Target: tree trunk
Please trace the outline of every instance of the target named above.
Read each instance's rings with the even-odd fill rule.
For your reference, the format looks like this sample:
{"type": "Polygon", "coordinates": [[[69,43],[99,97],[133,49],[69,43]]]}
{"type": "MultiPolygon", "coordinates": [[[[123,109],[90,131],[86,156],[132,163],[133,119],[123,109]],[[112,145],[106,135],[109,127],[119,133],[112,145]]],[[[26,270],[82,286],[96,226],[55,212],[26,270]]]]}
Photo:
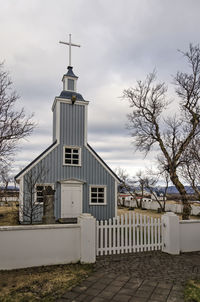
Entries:
{"type": "Polygon", "coordinates": [[[184,186],[183,185],[179,180],[177,175],[175,171],[172,171],[170,174],[170,176],[171,180],[176,187],[176,188],[179,192],[181,196],[181,200],[183,205],[182,219],[185,220],[189,220],[190,215],[191,211],[191,207],[188,201],[187,197],[187,193],[184,186]]]}

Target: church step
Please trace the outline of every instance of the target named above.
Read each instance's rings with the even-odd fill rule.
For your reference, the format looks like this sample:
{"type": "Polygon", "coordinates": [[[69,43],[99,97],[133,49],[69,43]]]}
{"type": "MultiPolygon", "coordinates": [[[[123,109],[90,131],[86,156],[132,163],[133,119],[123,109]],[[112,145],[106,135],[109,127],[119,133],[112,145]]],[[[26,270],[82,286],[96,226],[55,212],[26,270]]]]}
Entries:
{"type": "Polygon", "coordinates": [[[59,221],[58,222],[62,224],[76,224],[77,222],[77,218],[61,218],[57,220],[59,221]]]}

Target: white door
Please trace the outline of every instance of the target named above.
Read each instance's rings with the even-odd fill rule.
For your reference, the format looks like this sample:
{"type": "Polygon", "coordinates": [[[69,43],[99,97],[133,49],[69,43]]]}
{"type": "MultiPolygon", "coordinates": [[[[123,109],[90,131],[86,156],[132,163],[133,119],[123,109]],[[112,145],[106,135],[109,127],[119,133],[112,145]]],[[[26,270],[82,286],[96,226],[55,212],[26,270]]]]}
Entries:
{"type": "Polygon", "coordinates": [[[78,217],[82,212],[82,185],[80,184],[62,184],[61,187],[61,218],[67,218],[78,217]]]}

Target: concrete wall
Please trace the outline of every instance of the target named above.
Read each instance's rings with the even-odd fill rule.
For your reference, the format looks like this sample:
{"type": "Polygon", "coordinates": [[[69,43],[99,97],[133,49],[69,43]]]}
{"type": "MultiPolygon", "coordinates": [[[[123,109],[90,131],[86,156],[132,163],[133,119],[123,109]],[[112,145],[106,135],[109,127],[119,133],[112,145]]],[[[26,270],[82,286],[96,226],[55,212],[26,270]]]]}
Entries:
{"type": "Polygon", "coordinates": [[[0,227],[0,270],[5,269],[13,269],[45,265],[50,265],[72,263],[80,261],[83,263],[91,263],[95,262],[95,257],[96,253],[95,246],[95,219],[89,214],[82,214],[79,219],[79,224],[57,225],[46,225],[24,226],[10,226],[0,227]]]}
{"type": "Polygon", "coordinates": [[[179,222],[180,242],[180,250],[181,252],[185,252],[200,251],[200,221],[198,220],[191,220],[187,221],[181,221],[179,222]]]}
{"type": "MultiPolygon", "coordinates": [[[[157,201],[152,201],[148,199],[144,198],[144,199],[142,202],[142,204],[143,208],[153,210],[157,210],[159,207],[159,205],[157,201]]],[[[166,204],[165,208],[167,213],[169,211],[180,214],[182,213],[183,205],[181,204],[172,204],[166,203],[166,204]]],[[[137,207],[136,201],[135,200],[131,200],[127,198],[128,199],[125,199],[124,205],[128,207],[137,207]]],[[[191,204],[191,215],[196,215],[200,214],[200,206],[196,206],[191,204]]],[[[163,203],[162,201],[161,203],[163,203]]]]}
{"type": "Polygon", "coordinates": [[[178,254],[181,252],[187,252],[200,251],[200,220],[193,220],[181,221],[177,215],[173,213],[167,213],[162,216],[162,238],[163,244],[162,251],[171,254],[178,254]]]}

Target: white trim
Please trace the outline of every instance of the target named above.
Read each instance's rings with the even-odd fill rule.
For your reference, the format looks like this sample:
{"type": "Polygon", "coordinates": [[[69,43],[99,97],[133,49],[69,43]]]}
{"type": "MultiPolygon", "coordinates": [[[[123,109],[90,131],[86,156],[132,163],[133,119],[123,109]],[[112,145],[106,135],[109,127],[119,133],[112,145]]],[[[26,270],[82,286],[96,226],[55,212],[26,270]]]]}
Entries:
{"type": "Polygon", "coordinates": [[[118,191],[118,184],[116,180],[115,181],[115,217],[117,217],[117,205],[118,191]]]}
{"type": "Polygon", "coordinates": [[[104,168],[117,182],[117,183],[121,183],[120,182],[117,178],[106,166],[97,156],[88,146],[87,144],[86,146],[85,146],[96,159],[104,168]]]}
{"type": "Polygon", "coordinates": [[[69,145],[71,146],[67,145],[64,145],[63,148],[63,166],[70,166],[81,167],[82,162],[81,158],[82,159],[81,157],[82,153],[81,147],[79,146],[69,145]],[[65,161],[65,150],[66,148],[73,149],[78,149],[78,153],[79,157],[78,160],[79,164],[66,164],[65,161]]]}
{"type": "Polygon", "coordinates": [[[77,90],[77,82],[78,78],[70,77],[72,76],[63,75],[62,81],[63,83],[63,90],[66,91],[72,91],[76,92],[77,90]],[[68,80],[66,86],[65,84],[67,79],[70,79],[74,81],[74,90],[69,90],[68,87],[68,80]]]}
{"type": "Polygon", "coordinates": [[[72,218],[76,216],[74,216],[68,215],[70,216],[66,217],[66,215],[63,215],[63,204],[62,187],[64,186],[68,186],[70,189],[71,185],[71,184],[75,184],[80,186],[81,193],[79,194],[81,195],[80,198],[80,213],[82,213],[83,207],[83,183],[77,180],[78,181],[72,180],[67,180],[62,182],[61,183],[61,218],[63,218],[72,218]]]}
{"type": "Polygon", "coordinates": [[[24,188],[23,190],[24,184],[24,178],[22,177],[18,180],[20,181],[19,188],[20,186],[19,197],[19,221],[22,222],[23,222],[24,215],[23,214],[23,208],[24,204],[23,206],[24,190],[23,192],[24,188]]]}
{"type": "Polygon", "coordinates": [[[77,90],[77,80],[76,78],[65,75],[64,75],[62,80],[63,82],[63,90],[66,91],[76,92],[77,90]],[[68,79],[73,80],[74,82],[74,90],[72,90],[68,89],[68,79]]]}
{"type": "MultiPolygon", "coordinates": [[[[71,99],[62,98],[58,97],[57,96],[54,100],[52,107],[52,111],[54,110],[54,106],[55,107],[57,102],[61,103],[59,102],[70,104],[72,103],[71,99]]],[[[85,106],[89,104],[89,101],[83,101],[77,100],[74,105],[83,105],[85,106]]]]}
{"type": "Polygon", "coordinates": [[[83,184],[86,182],[78,179],[73,178],[69,178],[69,179],[57,181],[62,184],[83,184]]]}
{"type": "Polygon", "coordinates": [[[56,130],[56,136],[57,142],[59,145],[60,139],[60,103],[58,103],[56,107],[56,126],[55,124],[56,130]]]}
{"type": "Polygon", "coordinates": [[[51,186],[53,190],[55,188],[55,184],[53,183],[36,183],[35,185],[34,200],[34,204],[39,204],[43,205],[43,202],[37,202],[37,191],[36,186],[43,186],[44,187],[51,186]]]}
{"type": "Polygon", "coordinates": [[[85,115],[84,130],[84,144],[87,148],[87,143],[88,129],[88,107],[85,107],[85,115]]]}
{"type": "Polygon", "coordinates": [[[89,185],[89,205],[93,205],[92,206],[94,205],[97,206],[95,205],[99,206],[103,205],[107,205],[107,185],[89,185]],[[91,200],[91,188],[104,188],[104,203],[92,203],[91,200]]]}

